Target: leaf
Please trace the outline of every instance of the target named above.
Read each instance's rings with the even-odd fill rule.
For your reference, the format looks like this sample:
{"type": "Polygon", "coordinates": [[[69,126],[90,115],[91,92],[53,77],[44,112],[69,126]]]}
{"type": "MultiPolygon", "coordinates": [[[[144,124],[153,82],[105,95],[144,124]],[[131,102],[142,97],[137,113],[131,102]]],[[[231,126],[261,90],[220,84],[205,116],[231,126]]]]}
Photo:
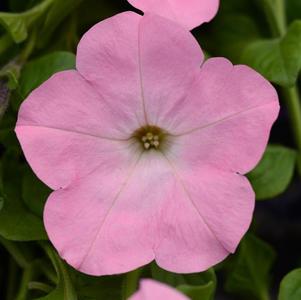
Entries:
{"type": "Polygon", "coordinates": [[[180,285],[176,288],[184,294],[188,296],[191,300],[208,300],[213,299],[215,287],[213,282],[211,281],[206,284],[198,286],[186,285],[180,285]]]}
{"type": "Polygon", "coordinates": [[[185,275],[172,273],[164,270],[159,267],[154,263],[151,266],[152,278],[172,286],[176,287],[188,296],[193,300],[201,299],[204,300],[210,300],[214,299],[214,295],[216,286],[216,278],[214,270],[210,269],[205,272],[194,274],[185,275]]]}
{"type": "Polygon", "coordinates": [[[301,1],[299,0],[286,0],[286,6],[287,16],[289,23],[297,19],[301,19],[301,1]]]}
{"type": "Polygon", "coordinates": [[[48,14],[47,14],[42,28],[40,34],[41,37],[38,42],[41,45],[47,41],[48,41],[51,35],[60,23],[63,20],[84,0],[66,0],[62,1],[60,0],[56,0],[51,7],[48,14]]]}
{"type": "Polygon", "coordinates": [[[44,0],[44,1],[32,8],[24,12],[20,13],[12,13],[0,12],[0,22],[4,27],[10,34],[13,39],[16,43],[20,43],[27,39],[29,29],[47,10],[49,6],[54,0],[44,0]]]}
{"type": "Polygon", "coordinates": [[[19,82],[20,87],[19,91],[22,96],[25,97],[34,89],[38,86],[45,81],[55,73],[61,71],[75,68],[75,55],[69,52],[59,51],[60,52],[55,52],[34,60],[26,64],[22,70],[19,82]]]}
{"type": "Polygon", "coordinates": [[[217,18],[211,26],[211,30],[209,32],[200,33],[198,38],[202,46],[205,38],[204,46],[208,47],[208,51],[214,55],[222,56],[226,57],[235,63],[240,61],[241,54],[244,48],[249,44],[260,38],[260,34],[257,22],[249,16],[243,14],[233,13],[229,13],[218,16],[217,18]],[[216,45],[220,45],[217,49],[216,45]],[[220,30],[221,27],[224,30],[220,30]]]}
{"type": "Polygon", "coordinates": [[[27,241],[48,239],[41,219],[29,211],[22,200],[21,189],[21,180],[23,171],[23,167],[17,161],[14,155],[6,154],[3,158],[1,174],[2,180],[2,195],[3,199],[2,208],[0,211],[0,235],[9,240],[20,241],[27,241]]]}
{"type": "Polygon", "coordinates": [[[38,216],[42,217],[43,213],[43,209],[46,201],[51,191],[46,185],[41,182],[29,168],[27,168],[24,172],[22,183],[22,193],[23,199],[28,208],[35,214],[38,216]]]}
{"type": "Polygon", "coordinates": [[[43,247],[45,251],[50,259],[56,271],[58,278],[58,283],[56,288],[50,293],[46,296],[38,299],[36,300],[77,300],[78,298],[74,288],[70,277],[66,267],[64,263],[60,258],[53,248],[48,245],[44,244],[43,243],[43,247]]]}
{"type": "Polygon", "coordinates": [[[8,13],[4,12],[0,13],[0,22],[11,36],[16,43],[20,43],[26,40],[32,27],[35,25],[40,31],[39,35],[40,35],[39,43],[47,41],[52,33],[64,18],[70,14],[70,12],[83,0],[45,0],[40,3],[24,12],[18,13],[8,13]]]}
{"type": "Polygon", "coordinates": [[[260,162],[255,169],[248,174],[248,177],[251,183],[256,194],[256,200],[262,200],[272,198],[282,193],[286,190],[292,179],[296,163],[297,154],[294,150],[281,146],[272,145],[274,146],[268,146],[266,151],[263,157],[260,162]]]}
{"type": "Polygon", "coordinates": [[[300,300],[301,298],[301,268],[292,271],[286,275],[283,279],[280,284],[280,289],[279,293],[278,300],[300,300]]]}
{"type": "Polygon", "coordinates": [[[268,244],[252,235],[248,234],[243,240],[240,245],[238,252],[234,258],[233,264],[225,283],[225,288],[227,292],[237,294],[244,296],[243,299],[262,300],[268,299],[268,293],[270,277],[269,273],[272,265],[275,259],[275,252],[268,244]]]}
{"type": "Polygon", "coordinates": [[[0,121],[7,108],[9,100],[9,89],[5,80],[0,77],[0,121]]]}
{"type": "Polygon", "coordinates": [[[122,276],[100,276],[102,277],[89,276],[81,273],[74,270],[73,273],[74,273],[73,280],[75,286],[80,300],[96,300],[100,299],[111,300],[121,299],[122,281],[122,276]]]}
{"type": "Polygon", "coordinates": [[[292,22],[285,36],[281,38],[256,41],[246,47],[242,55],[241,62],[247,64],[258,71],[270,81],[285,87],[291,86],[296,83],[301,67],[301,20],[292,22]]]}
{"type": "Polygon", "coordinates": [[[214,56],[222,56],[228,58],[234,63],[239,63],[240,61],[241,55],[245,47],[249,44],[261,38],[267,33],[267,24],[262,12],[256,5],[255,1],[243,0],[238,1],[236,0],[229,0],[225,1],[220,1],[220,7],[217,16],[208,24],[207,24],[196,31],[197,37],[201,44],[208,52],[214,56]]]}

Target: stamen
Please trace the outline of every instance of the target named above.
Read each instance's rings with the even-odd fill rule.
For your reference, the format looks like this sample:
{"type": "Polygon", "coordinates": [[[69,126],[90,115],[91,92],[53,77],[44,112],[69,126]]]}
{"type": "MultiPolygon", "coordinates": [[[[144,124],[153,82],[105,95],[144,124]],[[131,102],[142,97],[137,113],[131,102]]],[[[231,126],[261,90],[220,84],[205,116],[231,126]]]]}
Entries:
{"type": "Polygon", "coordinates": [[[158,148],[160,144],[159,140],[159,136],[158,135],[154,135],[152,132],[148,132],[142,137],[141,141],[142,140],[144,148],[148,150],[149,149],[152,147],[156,148],[156,149],[158,148]]]}
{"type": "Polygon", "coordinates": [[[166,149],[168,134],[167,132],[160,128],[156,126],[148,125],[145,126],[140,128],[134,132],[132,137],[138,140],[144,150],[159,150],[166,149]]]}

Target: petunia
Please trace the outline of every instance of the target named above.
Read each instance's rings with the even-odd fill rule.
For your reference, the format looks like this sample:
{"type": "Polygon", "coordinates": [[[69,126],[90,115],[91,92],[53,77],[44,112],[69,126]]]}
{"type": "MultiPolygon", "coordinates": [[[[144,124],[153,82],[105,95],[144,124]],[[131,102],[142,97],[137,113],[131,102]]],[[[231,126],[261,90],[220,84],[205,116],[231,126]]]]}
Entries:
{"type": "Polygon", "coordinates": [[[84,35],[78,46],[76,69],[56,74],[31,93],[20,108],[16,131],[27,160],[39,178],[54,190],[47,201],[44,212],[44,222],[49,238],[64,259],[75,268],[88,274],[101,275],[126,272],[146,264],[155,259],[159,266],[170,271],[185,273],[202,271],[219,262],[235,250],[250,223],[254,206],[254,192],[244,175],[256,165],[265,149],[271,127],[278,114],[279,106],[276,91],[268,81],[247,66],[234,66],[225,58],[213,58],[204,62],[203,54],[197,42],[188,31],[166,19],[152,14],[140,15],[130,12],[125,12],[97,24],[84,35]]]}
{"type": "Polygon", "coordinates": [[[172,20],[185,27],[186,29],[191,30],[196,27],[200,25],[213,19],[217,12],[219,7],[219,0],[128,0],[128,2],[136,8],[144,12],[151,12],[172,20]]]}
{"type": "Polygon", "coordinates": [[[134,295],[129,298],[129,300],[189,300],[189,298],[172,288],[166,285],[156,281],[149,279],[143,279],[140,283],[140,288],[134,295]]]}

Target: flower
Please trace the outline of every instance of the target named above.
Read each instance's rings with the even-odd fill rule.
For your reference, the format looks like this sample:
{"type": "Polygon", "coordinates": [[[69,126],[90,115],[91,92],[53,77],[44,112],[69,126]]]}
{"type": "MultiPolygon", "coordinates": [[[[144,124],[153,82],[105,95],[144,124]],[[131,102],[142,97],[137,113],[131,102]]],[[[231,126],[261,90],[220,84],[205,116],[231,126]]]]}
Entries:
{"type": "Polygon", "coordinates": [[[156,281],[149,279],[143,279],[140,283],[140,289],[133,295],[128,299],[131,300],[187,300],[190,298],[188,298],[176,290],[166,285],[156,281]]]}
{"type": "Polygon", "coordinates": [[[254,204],[254,193],[248,181],[243,175],[256,165],[265,149],[271,127],[278,114],[279,107],[277,94],[271,84],[247,66],[234,66],[225,58],[212,58],[203,63],[203,54],[197,42],[189,32],[165,18],[151,14],[140,15],[130,12],[125,12],[97,24],[84,35],[78,46],[76,69],[56,74],[31,93],[20,108],[16,129],[17,135],[29,164],[40,179],[54,190],[48,199],[44,211],[44,222],[49,238],[64,259],[78,270],[94,275],[114,274],[130,271],[155,259],[159,266],[172,272],[185,273],[202,271],[219,262],[235,250],[251,221],[254,204]]]}
{"type": "Polygon", "coordinates": [[[190,30],[200,25],[213,19],[217,12],[219,7],[219,0],[128,0],[128,2],[136,8],[144,12],[151,12],[167,18],[174,21],[183,26],[187,29],[190,30]]]}

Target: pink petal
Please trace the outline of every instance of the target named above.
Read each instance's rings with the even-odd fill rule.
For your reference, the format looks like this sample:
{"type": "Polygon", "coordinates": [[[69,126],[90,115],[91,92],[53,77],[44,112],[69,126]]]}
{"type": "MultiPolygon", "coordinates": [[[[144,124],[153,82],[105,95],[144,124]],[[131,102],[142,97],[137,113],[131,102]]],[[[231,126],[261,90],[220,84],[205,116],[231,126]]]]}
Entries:
{"type": "Polygon", "coordinates": [[[155,250],[157,263],[164,269],[178,273],[190,273],[203,271],[223,260],[228,254],[234,252],[239,242],[247,230],[251,222],[255,199],[254,193],[247,179],[241,175],[224,172],[203,166],[199,166],[184,169],[175,162],[167,158],[176,180],[172,193],[166,196],[166,201],[163,208],[164,214],[159,225],[160,229],[159,240],[155,250]]]}
{"type": "Polygon", "coordinates": [[[190,30],[202,24],[202,23],[210,21],[216,14],[218,10],[219,4],[219,0],[128,0],[129,3],[140,10],[144,12],[152,12],[161,16],[165,17],[178,23],[185,27],[186,29],[190,30]]]}
{"type": "Polygon", "coordinates": [[[244,174],[252,169],[259,161],[267,144],[271,128],[279,113],[279,105],[277,93],[270,83],[255,71],[244,65],[233,66],[228,60],[221,58],[213,58],[205,62],[198,77],[185,98],[173,103],[173,107],[168,111],[161,111],[162,115],[158,125],[166,129],[176,136],[176,142],[173,149],[173,155],[182,161],[185,166],[204,165],[212,165],[217,168],[244,174]]]}
{"type": "Polygon", "coordinates": [[[140,289],[134,295],[129,298],[129,300],[188,300],[189,298],[172,288],[166,285],[156,281],[149,279],[144,279],[140,281],[140,289]]]}
{"type": "Polygon", "coordinates": [[[22,105],[19,113],[16,132],[26,157],[31,166],[38,176],[47,184],[54,189],[67,186],[73,179],[83,177],[100,164],[111,159],[122,159],[121,153],[130,146],[121,139],[126,139],[132,132],[131,125],[134,129],[138,126],[135,119],[129,119],[126,114],[118,114],[110,108],[84,79],[75,71],[67,71],[56,74],[34,91],[30,95],[22,105]]]}
{"type": "Polygon", "coordinates": [[[158,214],[165,194],[170,192],[170,180],[173,180],[169,170],[159,156],[148,153],[146,157],[137,157],[136,153],[130,153],[128,159],[112,167],[100,168],[91,175],[76,182],[69,187],[52,193],[47,202],[44,214],[44,220],[47,232],[51,241],[58,250],[61,256],[70,264],[80,271],[94,275],[103,275],[120,273],[132,270],[148,263],[154,259],[154,250],[155,238],[157,234],[158,214]]]}
{"type": "Polygon", "coordinates": [[[128,111],[133,114],[133,118],[137,118],[141,124],[154,123],[158,117],[158,110],[164,109],[164,105],[176,100],[184,96],[203,60],[203,54],[197,42],[190,33],[184,29],[161,17],[150,14],[142,17],[129,11],[115,16],[97,24],[84,35],[78,47],[77,60],[77,67],[80,73],[96,87],[99,93],[110,102],[114,98],[114,105],[123,111],[128,111]]]}
{"type": "Polygon", "coordinates": [[[61,255],[70,264],[83,272],[95,275],[104,275],[126,272],[148,263],[155,258],[160,266],[170,271],[186,273],[202,271],[222,260],[234,250],[249,225],[254,203],[254,195],[246,179],[240,175],[225,173],[208,168],[196,171],[180,169],[178,173],[166,159],[153,152],[145,153],[137,163],[137,153],[129,151],[127,159],[111,165],[97,169],[87,177],[75,182],[67,188],[53,193],[47,201],[44,216],[45,225],[50,239],[61,255]]]}
{"type": "Polygon", "coordinates": [[[152,14],[146,14],[142,19],[140,25],[139,46],[140,44],[141,81],[144,104],[148,119],[148,123],[152,124],[156,124],[160,122],[160,118],[165,111],[169,111],[175,102],[179,101],[185,97],[194,79],[199,73],[199,69],[204,57],[199,45],[192,35],[180,26],[176,26],[168,20],[152,14]]]}
{"type": "Polygon", "coordinates": [[[77,69],[86,79],[90,81],[106,101],[113,102],[115,108],[126,112],[131,115],[133,119],[138,119],[141,124],[145,122],[142,99],[139,64],[138,41],[138,29],[141,16],[132,12],[125,12],[107,19],[97,24],[84,34],[78,46],[77,55],[77,69]]]}

